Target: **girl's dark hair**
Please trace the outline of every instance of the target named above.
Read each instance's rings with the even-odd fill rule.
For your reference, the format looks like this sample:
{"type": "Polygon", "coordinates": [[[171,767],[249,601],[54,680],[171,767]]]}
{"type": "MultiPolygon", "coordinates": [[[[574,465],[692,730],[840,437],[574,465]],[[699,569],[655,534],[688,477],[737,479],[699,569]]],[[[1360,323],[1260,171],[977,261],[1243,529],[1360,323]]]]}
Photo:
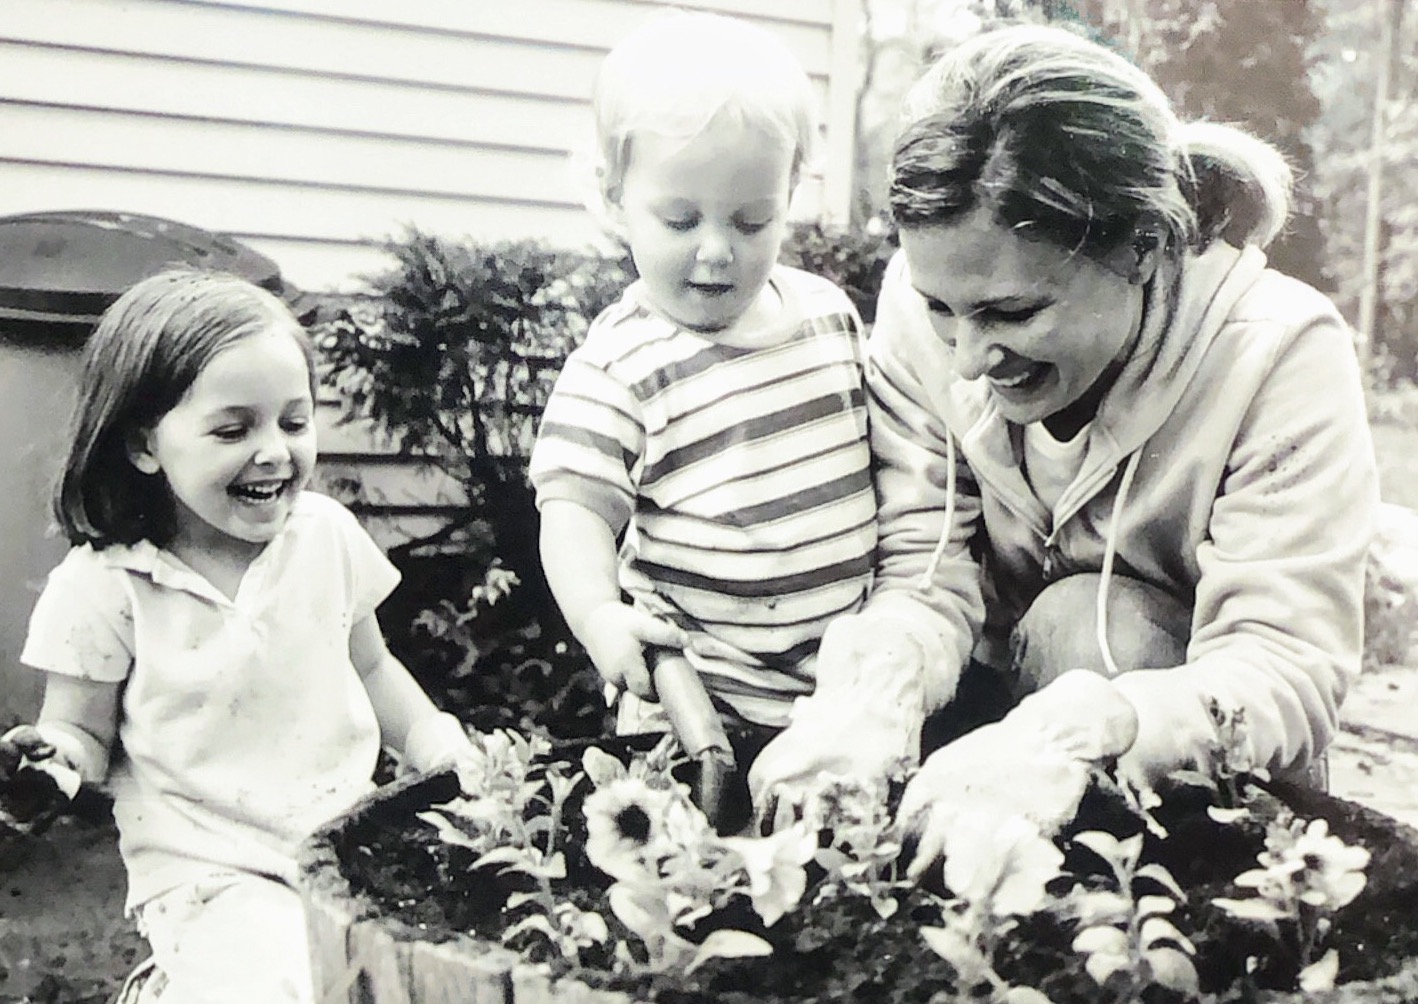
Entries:
{"type": "Polygon", "coordinates": [[[140,472],[130,460],[130,448],[183,398],[200,373],[215,355],[246,337],[280,326],[288,330],[306,353],[315,397],[315,368],[312,347],[294,316],[281,300],[252,283],[229,274],[175,267],[138,282],[107,309],[85,348],[78,396],[70,427],[68,450],[54,498],[55,515],[71,545],[88,543],[100,549],[111,544],[131,544],[145,538],[162,547],[175,532],[175,508],[165,476],[140,472]]]}
{"type": "Polygon", "coordinates": [[[983,32],[944,53],[911,90],[894,154],[890,201],[897,224],[904,228],[949,224],[982,205],[1004,226],[1030,237],[1102,259],[1131,239],[1142,249],[1202,249],[1217,237],[1264,246],[1279,232],[1289,212],[1291,171],[1278,150],[1238,129],[1213,123],[1179,123],[1163,93],[1146,74],[1113,51],[1063,28],[1023,25],[983,32]]]}

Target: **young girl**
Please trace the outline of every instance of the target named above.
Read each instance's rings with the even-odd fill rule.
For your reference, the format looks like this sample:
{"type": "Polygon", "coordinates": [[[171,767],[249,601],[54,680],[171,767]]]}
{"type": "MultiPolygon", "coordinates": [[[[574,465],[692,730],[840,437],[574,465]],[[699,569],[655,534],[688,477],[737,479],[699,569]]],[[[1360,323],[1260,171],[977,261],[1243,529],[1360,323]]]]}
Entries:
{"type": "Polygon", "coordinates": [[[399,575],[349,512],[329,498],[305,491],[316,458],[314,366],[310,348],[291,312],[273,295],[235,277],[179,269],[136,284],[107,311],[90,342],[55,511],[74,548],[50,576],[33,614],[21,661],[46,673],[44,701],[37,724],[15,729],[5,738],[29,755],[59,762],[88,783],[109,782],[129,884],[127,902],[168,981],[163,1002],[312,1000],[303,916],[294,881],[293,851],[302,838],[368,791],[382,741],[417,769],[430,769],[472,754],[473,746],[455,718],[440,713],[385,646],[374,612],[399,575]]]}

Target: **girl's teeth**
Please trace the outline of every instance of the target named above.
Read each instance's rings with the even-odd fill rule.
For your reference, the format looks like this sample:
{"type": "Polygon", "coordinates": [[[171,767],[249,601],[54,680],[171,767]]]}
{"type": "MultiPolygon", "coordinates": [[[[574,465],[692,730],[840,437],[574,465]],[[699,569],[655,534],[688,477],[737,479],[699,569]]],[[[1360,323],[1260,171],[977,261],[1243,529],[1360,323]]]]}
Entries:
{"type": "Polygon", "coordinates": [[[270,501],[280,494],[281,486],[238,486],[234,488],[234,493],[240,497],[254,501],[270,501]]]}

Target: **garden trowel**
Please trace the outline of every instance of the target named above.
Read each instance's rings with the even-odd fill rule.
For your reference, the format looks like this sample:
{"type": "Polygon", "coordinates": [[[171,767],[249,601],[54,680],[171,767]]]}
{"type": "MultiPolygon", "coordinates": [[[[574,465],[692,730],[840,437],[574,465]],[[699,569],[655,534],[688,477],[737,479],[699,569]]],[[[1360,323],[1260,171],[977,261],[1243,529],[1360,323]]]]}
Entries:
{"type": "Polygon", "coordinates": [[[658,699],[670,721],[674,734],[689,757],[699,765],[697,782],[691,785],[694,800],[712,823],[719,824],[727,786],[736,769],[735,756],[718,711],[713,704],[698,673],[681,653],[669,649],[655,648],[647,651],[658,699]]]}

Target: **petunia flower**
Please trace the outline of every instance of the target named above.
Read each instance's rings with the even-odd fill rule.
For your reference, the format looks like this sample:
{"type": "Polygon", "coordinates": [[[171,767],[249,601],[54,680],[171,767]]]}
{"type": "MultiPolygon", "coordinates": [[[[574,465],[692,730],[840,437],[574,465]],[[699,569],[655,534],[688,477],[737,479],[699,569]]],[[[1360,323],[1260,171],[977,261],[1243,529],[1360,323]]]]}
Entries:
{"type": "Polygon", "coordinates": [[[593,865],[613,878],[623,881],[633,881],[647,871],[651,845],[660,838],[672,799],[671,793],[662,789],[652,789],[636,779],[625,778],[612,781],[588,795],[583,806],[587,825],[586,853],[593,865]]]}
{"type": "Polygon", "coordinates": [[[816,835],[800,823],[777,831],[767,837],[725,837],[722,844],[740,858],[748,879],[749,894],[755,910],[767,926],[772,926],[790,909],[797,905],[806,888],[805,864],[812,859],[817,849],[816,835]]]}

